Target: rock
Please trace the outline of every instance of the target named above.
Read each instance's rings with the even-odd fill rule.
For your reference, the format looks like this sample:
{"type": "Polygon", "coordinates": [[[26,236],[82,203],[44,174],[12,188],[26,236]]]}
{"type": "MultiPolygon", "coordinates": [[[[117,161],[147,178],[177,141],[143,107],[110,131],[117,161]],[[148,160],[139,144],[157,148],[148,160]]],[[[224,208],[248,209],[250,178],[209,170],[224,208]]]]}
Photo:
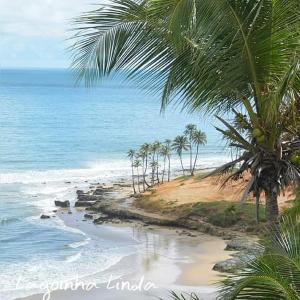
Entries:
{"type": "Polygon", "coordinates": [[[93,221],[95,224],[101,224],[107,221],[111,220],[111,218],[105,215],[103,215],[97,218],[93,221]]]}
{"type": "Polygon", "coordinates": [[[84,191],[82,190],[77,190],[76,193],[78,195],[84,194],[84,191]]]}
{"type": "Polygon", "coordinates": [[[213,268],[214,271],[216,271],[228,273],[233,273],[242,268],[246,266],[246,261],[242,261],[240,258],[236,257],[235,258],[231,258],[221,262],[216,263],[213,268]]]}
{"type": "Polygon", "coordinates": [[[89,207],[95,204],[97,202],[95,201],[78,201],[75,203],[75,207],[89,207]]]}
{"type": "Polygon", "coordinates": [[[84,217],[84,218],[89,219],[93,219],[93,215],[89,214],[85,214],[84,217]]]}
{"type": "Polygon", "coordinates": [[[66,181],[65,184],[71,184],[71,182],[70,181],[66,181]]]}
{"type": "Polygon", "coordinates": [[[72,212],[70,211],[68,211],[68,214],[72,214],[72,212]]]}
{"type": "Polygon", "coordinates": [[[84,193],[80,194],[79,193],[77,197],[78,201],[86,202],[89,201],[95,201],[100,199],[96,196],[84,193]]]}
{"type": "Polygon", "coordinates": [[[56,213],[57,211],[58,210],[53,210],[53,213],[56,213]]]}
{"type": "Polygon", "coordinates": [[[66,201],[55,201],[55,206],[59,207],[64,208],[70,207],[70,203],[67,199],[66,201]]]}
{"type": "Polygon", "coordinates": [[[49,215],[45,215],[43,214],[39,217],[42,219],[50,219],[50,216],[49,215]]]}
{"type": "Polygon", "coordinates": [[[258,243],[256,241],[250,240],[246,238],[241,237],[243,238],[237,237],[239,238],[234,238],[228,242],[226,247],[225,250],[232,251],[241,251],[245,250],[248,252],[257,252],[262,251],[262,246],[258,243]]]}

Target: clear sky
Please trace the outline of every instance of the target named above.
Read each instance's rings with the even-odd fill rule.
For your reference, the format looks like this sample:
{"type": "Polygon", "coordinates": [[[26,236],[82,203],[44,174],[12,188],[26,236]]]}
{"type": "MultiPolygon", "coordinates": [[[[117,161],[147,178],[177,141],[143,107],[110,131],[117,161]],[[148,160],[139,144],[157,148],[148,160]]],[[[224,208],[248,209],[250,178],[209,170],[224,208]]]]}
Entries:
{"type": "Polygon", "coordinates": [[[107,3],[107,0],[0,0],[0,68],[26,68],[30,67],[39,68],[62,68],[70,66],[69,54],[66,49],[68,45],[66,39],[72,35],[70,23],[71,19],[83,12],[95,9],[95,5],[100,4],[107,3]]]}

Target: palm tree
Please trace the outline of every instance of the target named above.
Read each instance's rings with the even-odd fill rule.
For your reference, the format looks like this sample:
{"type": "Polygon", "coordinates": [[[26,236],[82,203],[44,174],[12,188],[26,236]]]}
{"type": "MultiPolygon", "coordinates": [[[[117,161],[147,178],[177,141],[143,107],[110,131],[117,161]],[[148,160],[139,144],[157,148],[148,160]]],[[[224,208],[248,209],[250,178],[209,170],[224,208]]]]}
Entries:
{"type": "Polygon", "coordinates": [[[137,171],[138,187],[139,193],[141,192],[140,187],[140,178],[139,169],[141,166],[141,161],[139,159],[135,159],[133,163],[134,168],[135,167],[137,171]]]}
{"type": "Polygon", "coordinates": [[[247,116],[251,136],[241,136],[234,126],[229,125],[224,133],[231,141],[232,146],[243,150],[243,154],[229,165],[225,165],[219,171],[234,170],[237,163],[243,166],[231,179],[238,179],[246,172],[253,176],[245,190],[245,195],[253,191],[258,199],[262,191],[266,196],[266,217],[268,222],[278,222],[278,196],[281,190],[299,180],[299,170],[295,157],[299,148],[299,132],[287,134],[286,120],[287,112],[291,112],[288,121],[288,127],[295,126],[291,123],[298,118],[295,109],[300,97],[299,45],[300,37],[300,0],[214,0],[203,0],[199,1],[187,0],[147,0],[143,1],[129,0],[114,0],[104,9],[84,14],[75,23],[78,29],[74,46],[74,61],[73,66],[78,72],[79,78],[85,78],[87,84],[91,84],[100,77],[110,74],[113,70],[123,70],[132,78],[137,75],[142,86],[156,92],[162,92],[162,109],[173,100],[179,101],[189,111],[204,109],[209,112],[219,113],[237,108],[247,116]]]}
{"type": "Polygon", "coordinates": [[[193,176],[194,174],[197,161],[198,158],[199,148],[200,145],[205,145],[207,141],[206,134],[200,130],[196,130],[193,134],[192,138],[192,142],[196,145],[196,155],[194,161],[194,162],[191,174],[193,176]]]}
{"type": "Polygon", "coordinates": [[[166,145],[162,145],[160,151],[161,156],[162,154],[163,160],[163,166],[162,179],[162,183],[164,183],[164,179],[166,171],[166,163],[167,159],[171,160],[169,158],[171,153],[170,152],[170,148],[166,145]]]}
{"type": "Polygon", "coordinates": [[[223,288],[218,298],[223,300],[246,299],[273,299],[284,300],[291,299],[300,300],[300,233],[299,222],[295,222],[290,218],[285,218],[280,228],[271,232],[271,241],[266,246],[266,250],[263,255],[251,261],[245,269],[225,280],[223,288]]]}
{"type": "Polygon", "coordinates": [[[170,182],[171,168],[171,154],[172,150],[171,146],[172,142],[170,139],[166,139],[165,142],[164,141],[166,148],[167,146],[168,152],[167,158],[168,160],[168,182],[170,182]]]}
{"type": "Polygon", "coordinates": [[[182,157],[183,151],[187,151],[189,148],[189,144],[186,136],[177,136],[174,140],[172,144],[173,151],[174,149],[178,155],[180,159],[183,174],[184,176],[185,172],[183,165],[182,157]]]}
{"type": "Polygon", "coordinates": [[[159,141],[155,141],[152,145],[153,159],[151,160],[156,162],[155,166],[156,168],[154,172],[156,173],[156,180],[158,184],[160,183],[159,174],[159,156],[160,152],[161,144],[159,141]]]}
{"type": "Polygon", "coordinates": [[[196,125],[192,124],[188,124],[185,129],[184,134],[187,138],[189,143],[190,159],[190,172],[192,176],[193,174],[193,141],[194,143],[193,139],[194,135],[197,130],[197,129],[196,125]]]}
{"type": "Polygon", "coordinates": [[[127,152],[127,156],[129,157],[131,163],[132,179],[132,183],[134,194],[136,194],[135,184],[134,173],[134,163],[135,151],[131,149],[127,152]]]}
{"type": "Polygon", "coordinates": [[[143,182],[143,186],[144,192],[146,189],[146,184],[148,188],[149,186],[149,185],[146,180],[147,171],[148,167],[148,160],[150,149],[150,144],[146,143],[140,147],[139,154],[140,159],[141,157],[142,163],[142,170],[143,182]]]}

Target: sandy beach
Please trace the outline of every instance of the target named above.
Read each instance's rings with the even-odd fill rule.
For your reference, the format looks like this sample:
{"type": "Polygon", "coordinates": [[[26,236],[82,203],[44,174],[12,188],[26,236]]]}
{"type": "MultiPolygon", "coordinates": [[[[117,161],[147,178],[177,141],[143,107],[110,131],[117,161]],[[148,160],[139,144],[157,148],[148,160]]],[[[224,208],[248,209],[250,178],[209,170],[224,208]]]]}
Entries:
{"type": "Polygon", "coordinates": [[[22,298],[28,300],[51,299],[55,300],[84,299],[88,300],[101,299],[157,299],[158,296],[167,298],[170,290],[185,292],[196,292],[203,299],[215,299],[216,283],[222,277],[220,273],[211,270],[216,262],[229,258],[230,252],[224,251],[225,241],[220,238],[207,235],[197,232],[183,230],[179,228],[164,228],[156,226],[144,226],[140,223],[126,223],[119,225],[95,225],[90,221],[82,222],[84,212],[79,211],[70,215],[65,213],[61,215],[66,225],[82,230],[91,236],[105,233],[114,238],[123,237],[125,244],[130,236],[141,246],[137,252],[124,258],[106,271],[86,278],[80,278],[75,289],[75,279],[72,289],[67,289],[65,285],[62,290],[50,285],[46,289],[30,297],[22,298]],[[107,281],[101,282],[103,275],[107,281]],[[137,291],[131,291],[137,285],[137,291]],[[190,233],[192,237],[186,234],[190,233]]]}

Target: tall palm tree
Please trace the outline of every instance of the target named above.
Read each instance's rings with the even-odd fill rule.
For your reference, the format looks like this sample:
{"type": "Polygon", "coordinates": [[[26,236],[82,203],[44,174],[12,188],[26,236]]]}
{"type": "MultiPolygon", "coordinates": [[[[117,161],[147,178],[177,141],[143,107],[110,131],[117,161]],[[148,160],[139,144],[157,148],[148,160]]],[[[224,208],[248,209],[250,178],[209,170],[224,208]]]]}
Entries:
{"type": "Polygon", "coordinates": [[[207,142],[206,134],[200,130],[196,130],[193,134],[192,138],[192,142],[196,145],[196,153],[191,174],[193,177],[195,170],[197,161],[199,152],[199,146],[201,145],[205,145],[207,142]]]}
{"type": "Polygon", "coordinates": [[[139,159],[135,159],[133,163],[133,165],[136,169],[137,173],[137,182],[139,193],[141,192],[140,185],[140,176],[139,169],[141,166],[141,161],[139,159]]]}
{"type": "Polygon", "coordinates": [[[155,171],[157,184],[161,183],[160,182],[159,175],[159,160],[160,150],[162,145],[159,141],[155,141],[152,145],[153,158],[153,162],[155,159],[156,165],[155,163],[156,168],[155,171]]]}
{"type": "Polygon", "coordinates": [[[162,181],[160,182],[164,183],[164,181],[166,170],[166,162],[168,158],[169,160],[170,154],[170,148],[166,145],[162,145],[160,149],[160,154],[162,155],[163,159],[163,166],[162,177],[162,181]]]}
{"type": "Polygon", "coordinates": [[[166,139],[164,143],[168,150],[168,156],[167,154],[168,164],[168,182],[170,182],[171,168],[171,156],[172,150],[171,146],[172,142],[170,139],[166,139]]]}
{"type": "Polygon", "coordinates": [[[85,78],[87,84],[91,84],[100,77],[107,75],[116,70],[126,71],[130,78],[137,76],[142,86],[156,92],[162,92],[162,109],[173,100],[179,101],[189,111],[204,109],[210,112],[218,113],[236,108],[247,115],[251,136],[243,137],[229,123],[224,134],[231,139],[231,145],[245,152],[235,161],[219,170],[234,170],[237,162],[244,167],[231,179],[239,178],[246,172],[253,176],[245,190],[245,195],[249,192],[254,192],[258,198],[263,191],[266,196],[266,217],[269,222],[278,222],[278,196],[281,190],[299,180],[299,167],[291,159],[299,148],[299,132],[287,135],[286,120],[281,117],[288,111],[292,113],[289,118],[289,128],[296,117],[295,107],[300,97],[299,45],[300,37],[300,0],[294,0],[203,0],[199,1],[189,0],[114,0],[105,9],[101,9],[82,15],[75,23],[78,30],[73,48],[74,52],[74,67],[78,72],[79,78],[85,78]]]}
{"type": "Polygon", "coordinates": [[[190,172],[192,176],[193,174],[193,144],[194,140],[193,139],[194,135],[197,130],[197,126],[193,124],[188,124],[185,129],[184,133],[186,136],[188,140],[189,145],[190,157],[190,172]]]}
{"type": "Polygon", "coordinates": [[[143,183],[143,187],[144,191],[146,190],[146,186],[149,187],[149,185],[147,182],[146,178],[148,167],[148,159],[150,151],[150,144],[146,143],[140,147],[139,154],[140,159],[141,157],[142,163],[142,169],[143,183]]]}
{"type": "Polygon", "coordinates": [[[131,163],[132,179],[132,183],[134,194],[136,194],[135,182],[134,175],[135,177],[134,172],[134,162],[135,154],[136,154],[134,150],[130,149],[127,153],[127,155],[129,158],[131,163]]]}
{"type": "Polygon", "coordinates": [[[182,156],[183,152],[188,150],[189,148],[189,144],[186,136],[177,136],[174,140],[172,144],[173,151],[174,149],[178,155],[179,156],[182,169],[183,175],[185,175],[185,170],[183,165],[182,156]]]}
{"type": "Polygon", "coordinates": [[[146,162],[145,164],[146,157],[147,155],[145,151],[140,148],[140,149],[138,153],[138,157],[141,161],[142,172],[142,176],[143,180],[142,181],[143,187],[143,191],[147,190],[146,189],[146,183],[145,183],[146,181],[145,176],[146,178],[145,170],[145,166],[146,162]]]}

